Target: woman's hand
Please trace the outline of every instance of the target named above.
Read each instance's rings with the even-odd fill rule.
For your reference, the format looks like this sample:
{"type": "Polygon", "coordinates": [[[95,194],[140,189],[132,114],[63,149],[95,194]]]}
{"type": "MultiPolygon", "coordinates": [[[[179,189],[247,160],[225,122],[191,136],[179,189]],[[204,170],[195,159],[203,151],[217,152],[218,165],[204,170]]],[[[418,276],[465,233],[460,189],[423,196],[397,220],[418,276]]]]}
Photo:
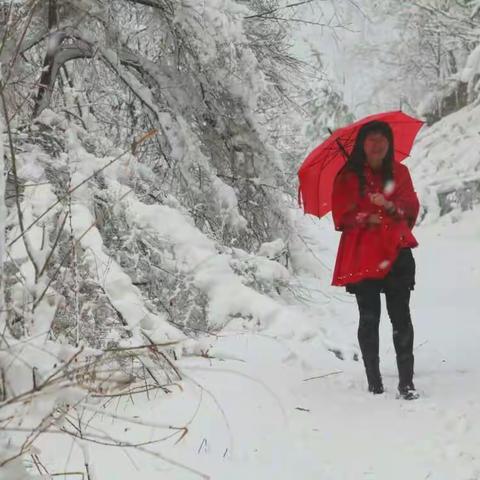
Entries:
{"type": "Polygon", "coordinates": [[[371,203],[377,206],[381,206],[383,207],[387,201],[382,193],[374,193],[369,195],[371,203]]]}
{"type": "Polygon", "coordinates": [[[379,214],[373,213],[375,214],[371,214],[368,216],[366,221],[368,225],[379,225],[381,222],[381,218],[379,214]]]}
{"type": "Polygon", "coordinates": [[[385,198],[383,194],[379,193],[373,193],[375,194],[370,194],[370,199],[371,203],[377,206],[383,207],[388,211],[392,211],[396,208],[393,202],[389,201],[385,198]]]}

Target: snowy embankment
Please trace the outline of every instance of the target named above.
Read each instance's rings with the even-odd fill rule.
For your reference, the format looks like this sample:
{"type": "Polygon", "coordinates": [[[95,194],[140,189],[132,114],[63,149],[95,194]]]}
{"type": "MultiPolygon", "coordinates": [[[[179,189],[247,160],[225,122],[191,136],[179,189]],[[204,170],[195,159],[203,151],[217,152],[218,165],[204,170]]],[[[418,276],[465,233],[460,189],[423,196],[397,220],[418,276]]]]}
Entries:
{"type": "Polygon", "coordinates": [[[422,205],[421,217],[425,216],[421,223],[435,223],[441,215],[450,214],[447,218],[455,221],[460,210],[469,209],[474,205],[480,203],[480,131],[479,127],[480,113],[480,105],[475,106],[468,106],[448,116],[430,128],[424,127],[412,152],[412,158],[407,162],[411,170],[422,205]]]}

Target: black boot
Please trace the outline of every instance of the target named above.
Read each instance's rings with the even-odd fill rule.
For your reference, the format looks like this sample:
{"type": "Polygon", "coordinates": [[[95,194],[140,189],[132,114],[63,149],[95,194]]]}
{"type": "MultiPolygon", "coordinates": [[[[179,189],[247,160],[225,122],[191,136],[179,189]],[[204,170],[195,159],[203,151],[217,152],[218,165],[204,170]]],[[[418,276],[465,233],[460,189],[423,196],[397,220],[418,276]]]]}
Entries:
{"type": "Polygon", "coordinates": [[[401,398],[405,400],[415,400],[419,398],[419,394],[418,393],[415,389],[414,387],[408,388],[404,387],[406,388],[399,389],[399,398],[401,398]]]}
{"type": "Polygon", "coordinates": [[[407,400],[411,400],[419,398],[419,396],[415,389],[413,381],[414,365],[414,358],[412,354],[397,356],[397,364],[399,376],[399,380],[398,389],[400,397],[407,400]]]}
{"type": "Polygon", "coordinates": [[[365,368],[368,384],[368,390],[374,394],[380,394],[384,393],[384,389],[379,367],[379,357],[372,359],[364,359],[365,368]]]}

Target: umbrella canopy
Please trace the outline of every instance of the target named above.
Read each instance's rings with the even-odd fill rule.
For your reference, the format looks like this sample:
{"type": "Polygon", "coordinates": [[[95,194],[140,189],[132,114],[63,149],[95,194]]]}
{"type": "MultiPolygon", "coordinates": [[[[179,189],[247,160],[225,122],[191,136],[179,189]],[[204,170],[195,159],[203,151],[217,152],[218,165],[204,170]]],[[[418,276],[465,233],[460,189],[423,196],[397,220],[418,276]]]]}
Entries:
{"type": "Polygon", "coordinates": [[[394,141],[394,160],[400,162],[409,156],[414,140],[424,122],[408,115],[401,111],[393,111],[368,116],[348,126],[338,129],[326,140],[309,154],[302,164],[298,172],[299,180],[299,199],[303,204],[304,212],[321,217],[331,210],[331,198],[335,177],[346,161],[345,156],[351,153],[360,128],[365,124],[374,120],[388,123],[393,131],[394,141]]]}

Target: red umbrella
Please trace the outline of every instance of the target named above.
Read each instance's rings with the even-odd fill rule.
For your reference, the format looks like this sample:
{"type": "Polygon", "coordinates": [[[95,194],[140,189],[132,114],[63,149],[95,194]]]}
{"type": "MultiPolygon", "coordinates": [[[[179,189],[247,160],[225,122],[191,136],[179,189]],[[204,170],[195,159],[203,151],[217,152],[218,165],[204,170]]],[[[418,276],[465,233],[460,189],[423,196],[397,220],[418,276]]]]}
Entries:
{"type": "Polygon", "coordinates": [[[389,124],[393,132],[395,150],[394,155],[395,161],[401,162],[409,155],[415,138],[424,122],[408,115],[401,111],[393,111],[368,116],[348,126],[338,129],[326,140],[309,154],[298,171],[299,181],[299,201],[303,202],[304,212],[321,217],[331,210],[331,198],[334,180],[338,172],[344,164],[346,160],[345,156],[351,154],[358,132],[363,125],[374,120],[383,121],[389,124]]]}

